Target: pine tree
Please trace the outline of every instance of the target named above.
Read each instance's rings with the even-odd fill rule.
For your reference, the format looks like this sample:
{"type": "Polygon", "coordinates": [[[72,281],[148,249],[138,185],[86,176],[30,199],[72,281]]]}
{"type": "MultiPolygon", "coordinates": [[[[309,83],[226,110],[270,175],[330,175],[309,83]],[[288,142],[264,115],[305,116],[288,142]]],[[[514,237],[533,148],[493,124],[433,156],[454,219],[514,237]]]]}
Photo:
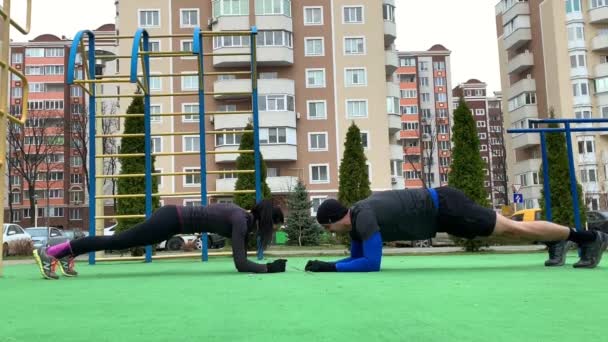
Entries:
{"type": "MultiPolygon", "coordinates": [[[[117,215],[136,215],[145,213],[145,198],[119,198],[117,202],[117,215]]],[[[117,184],[117,190],[118,194],[145,194],[145,182],[140,178],[119,178],[117,184]]],[[[120,157],[119,160],[121,167],[120,174],[141,174],[145,173],[145,157],[140,157],[130,158],[120,157]]],[[[123,137],[121,141],[120,154],[145,153],[145,137],[123,137]]],[[[144,117],[126,116],[124,134],[139,133],[144,133],[144,117]]],[[[132,102],[127,110],[127,114],[140,114],[144,113],[144,103],[142,97],[134,97],[132,102]]],[[[144,219],[118,219],[117,232],[126,230],[144,221],[144,219]]],[[[152,180],[152,193],[158,193],[158,180],[155,176],[152,180]]],[[[159,206],[159,197],[153,197],[152,202],[154,212],[159,206]]],[[[142,248],[133,248],[131,254],[137,254],[141,253],[142,248]]],[[[154,157],[152,160],[152,172],[154,169],[154,157]]]]}
{"type": "MultiPolygon", "coordinates": [[[[346,135],[345,147],[339,170],[339,187],[338,200],[344,205],[348,207],[352,206],[353,204],[370,196],[371,192],[368,170],[362,142],[360,130],[353,121],[346,135]]],[[[338,234],[338,240],[346,246],[350,246],[350,238],[348,234],[338,234]]]]}
{"type": "MultiPolygon", "coordinates": [[[[237,180],[235,190],[255,190],[255,174],[251,173],[239,173],[237,180]]],[[[255,158],[253,153],[244,153],[239,155],[236,161],[236,166],[237,170],[255,170],[255,158]]],[[[255,193],[247,193],[245,194],[235,194],[234,199],[236,204],[247,210],[251,210],[256,205],[256,198],[255,193]]],[[[261,151],[260,156],[262,173],[261,177],[262,185],[262,199],[271,199],[271,191],[266,182],[267,169],[261,151]]],[[[242,134],[239,150],[254,150],[254,136],[251,132],[242,134]]],[[[245,128],[245,130],[253,130],[253,126],[249,123],[245,128]]]]}
{"type": "Polygon", "coordinates": [[[470,198],[478,204],[484,206],[488,207],[489,203],[484,183],[485,179],[485,164],[480,154],[480,144],[475,121],[466,103],[461,99],[458,107],[454,112],[453,140],[452,159],[451,169],[448,178],[448,182],[451,186],[461,190],[470,198]]]}
{"type": "MultiPolygon", "coordinates": [[[[482,206],[489,207],[490,204],[487,198],[487,194],[484,186],[485,174],[484,168],[485,164],[480,154],[480,143],[477,133],[476,124],[471,112],[463,99],[461,99],[458,107],[454,112],[453,140],[452,159],[451,169],[448,178],[449,185],[462,191],[475,202],[482,206]]],[[[467,251],[477,251],[484,243],[480,240],[464,240],[453,237],[456,243],[464,246],[467,251]]]]}
{"type": "MultiPolygon", "coordinates": [[[[571,227],[575,227],[573,206],[570,188],[569,167],[565,135],[564,133],[547,133],[546,135],[549,181],[551,197],[552,218],[552,222],[571,227]]],[[[581,222],[583,227],[586,220],[586,207],[584,204],[582,193],[582,187],[577,182],[581,222]]],[[[541,209],[542,216],[546,219],[545,198],[544,189],[542,188],[539,202],[541,209]]],[[[539,172],[541,184],[542,184],[543,164],[539,172]]],[[[557,128],[558,124],[550,124],[549,128],[557,128]]],[[[553,111],[550,117],[554,117],[553,111]]]]}
{"type": "Polygon", "coordinates": [[[346,136],[345,147],[339,170],[339,187],[338,200],[344,205],[348,207],[359,201],[368,197],[371,195],[371,191],[367,165],[361,138],[361,134],[359,129],[353,122],[349,128],[346,136]]]}
{"type": "Polygon", "coordinates": [[[288,236],[287,245],[308,246],[315,246],[319,245],[322,229],[314,217],[311,216],[311,211],[312,203],[308,199],[308,191],[300,179],[296,186],[289,195],[287,203],[289,213],[286,220],[286,226],[285,231],[288,236]]]}

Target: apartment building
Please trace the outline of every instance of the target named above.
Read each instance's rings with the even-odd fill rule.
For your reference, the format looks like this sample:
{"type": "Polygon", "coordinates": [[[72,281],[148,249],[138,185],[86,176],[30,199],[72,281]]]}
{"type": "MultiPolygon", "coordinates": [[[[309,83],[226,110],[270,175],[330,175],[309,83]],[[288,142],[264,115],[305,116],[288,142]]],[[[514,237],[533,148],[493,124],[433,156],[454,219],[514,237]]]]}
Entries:
{"type": "MultiPolygon", "coordinates": [[[[121,35],[132,34],[140,26],[153,35],[190,34],[195,26],[211,31],[247,30],[254,25],[258,27],[257,52],[259,80],[260,137],[261,149],[268,168],[267,182],[275,196],[280,197],[294,187],[298,179],[302,179],[309,190],[315,208],[326,198],[336,196],[338,189],[338,173],[346,132],[352,121],[361,129],[367,157],[372,190],[384,190],[403,187],[402,169],[403,149],[400,143],[401,116],[398,110],[399,86],[392,80],[399,61],[393,44],[396,37],[395,1],[305,0],[217,0],[213,1],[175,0],[170,2],[158,0],[117,1],[117,24],[121,35]]],[[[170,131],[197,131],[198,99],[191,97],[152,97],[152,111],[158,113],[193,113],[192,116],[158,118],[152,122],[153,132],[170,131]]],[[[240,135],[229,131],[243,129],[252,115],[208,116],[206,126],[214,130],[226,130],[225,134],[206,138],[208,149],[219,151],[238,149],[240,135]]],[[[234,53],[250,51],[250,37],[218,36],[204,41],[205,52],[234,53]]],[[[151,63],[152,74],[177,74],[197,71],[197,61],[191,57],[153,59],[151,63]]],[[[184,76],[176,79],[151,77],[151,92],[168,93],[197,90],[197,77],[184,76]]],[[[166,172],[196,171],[201,169],[198,156],[156,157],[155,169],[166,172]]],[[[208,96],[205,111],[251,110],[250,99],[246,96],[208,96]]],[[[199,135],[179,137],[157,137],[153,142],[155,151],[197,151],[199,135]]],[[[249,70],[249,56],[215,56],[205,60],[205,71],[249,70]]],[[[250,90],[249,79],[231,75],[206,78],[205,88],[217,92],[250,90]]],[[[163,177],[158,192],[182,192],[200,188],[200,176],[184,177],[163,177]]],[[[191,38],[151,38],[151,49],[155,51],[191,51],[191,38]]],[[[207,176],[207,190],[232,191],[236,182],[236,174],[207,176]]],[[[234,170],[237,155],[219,154],[207,156],[208,170],[234,170]]],[[[196,204],[201,200],[194,196],[190,198],[163,198],[162,203],[186,205],[196,204]]],[[[132,41],[122,40],[118,47],[118,55],[129,55],[132,41]]],[[[215,197],[212,201],[232,201],[230,197],[215,197]]],[[[126,94],[134,90],[122,86],[121,93],[126,94]]],[[[120,108],[128,107],[127,99],[121,102],[120,108]]]]}
{"type": "MultiPolygon", "coordinates": [[[[505,114],[505,126],[515,128],[528,127],[528,120],[538,118],[548,118],[552,112],[556,118],[608,118],[608,2],[601,0],[524,0],[502,0],[496,6],[496,21],[505,114]]],[[[577,133],[572,139],[578,181],[582,184],[585,201],[590,209],[607,209],[608,166],[607,133],[577,133]]],[[[506,136],[510,183],[523,194],[526,208],[538,207],[541,187],[538,172],[541,166],[540,137],[536,134],[506,136]]],[[[578,127],[593,126],[589,124],[578,127]]]]}
{"type": "Polygon", "coordinates": [[[477,131],[480,143],[480,154],[486,165],[485,169],[486,175],[484,183],[488,197],[494,208],[500,208],[504,205],[509,203],[507,188],[506,173],[507,168],[504,143],[502,110],[501,107],[502,95],[499,93],[495,93],[491,97],[487,92],[487,84],[476,79],[471,79],[466,82],[459,84],[453,91],[454,108],[458,106],[460,99],[464,99],[471,112],[476,123],[477,131]]]}
{"type": "Polygon", "coordinates": [[[449,169],[451,164],[451,122],[452,113],[451,70],[450,51],[438,43],[426,51],[399,52],[399,66],[396,73],[400,91],[399,110],[402,116],[402,127],[400,136],[404,152],[403,174],[406,188],[434,187],[447,185],[449,169]]]}

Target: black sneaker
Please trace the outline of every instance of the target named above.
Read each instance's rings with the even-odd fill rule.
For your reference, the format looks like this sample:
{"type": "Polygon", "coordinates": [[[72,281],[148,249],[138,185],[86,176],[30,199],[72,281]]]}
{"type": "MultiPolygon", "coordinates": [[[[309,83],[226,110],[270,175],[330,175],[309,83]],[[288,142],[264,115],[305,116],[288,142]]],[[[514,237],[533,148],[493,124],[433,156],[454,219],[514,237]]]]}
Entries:
{"type": "Polygon", "coordinates": [[[580,260],[572,266],[578,268],[595,268],[600,262],[604,252],[608,246],[608,235],[602,232],[595,231],[597,238],[594,242],[586,243],[580,246],[582,251],[580,260]]]}
{"type": "Polygon", "coordinates": [[[565,260],[569,249],[571,245],[570,241],[559,241],[561,242],[556,242],[548,244],[549,259],[545,261],[545,266],[550,267],[562,266],[565,264],[565,260]]]}
{"type": "Polygon", "coordinates": [[[33,251],[33,256],[39,267],[40,271],[42,275],[45,279],[51,279],[55,280],[59,278],[55,272],[55,267],[58,260],[46,254],[46,247],[43,246],[33,251]]]}
{"type": "Polygon", "coordinates": [[[78,275],[78,272],[75,271],[74,266],[74,257],[69,255],[63,258],[59,259],[58,265],[60,270],[64,276],[69,277],[74,277],[78,275]]]}

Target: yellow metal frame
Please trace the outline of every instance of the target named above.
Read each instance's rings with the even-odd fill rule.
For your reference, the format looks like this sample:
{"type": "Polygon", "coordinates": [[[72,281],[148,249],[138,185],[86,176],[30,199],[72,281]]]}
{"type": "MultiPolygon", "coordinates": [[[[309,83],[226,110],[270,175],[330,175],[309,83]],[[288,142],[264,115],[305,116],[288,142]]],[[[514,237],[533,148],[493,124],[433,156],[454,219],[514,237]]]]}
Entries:
{"type": "MultiPolygon", "coordinates": [[[[5,175],[6,171],[6,164],[4,159],[6,155],[7,133],[7,122],[10,121],[16,124],[23,125],[27,119],[28,114],[27,103],[29,89],[27,80],[23,74],[10,66],[10,32],[11,26],[15,28],[23,34],[29,34],[31,23],[31,18],[32,0],[27,0],[26,21],[25,29],[10,17],[11,0],[3,0],[3,5],[0,9],[0,157],[0,175],[5,175]],[[22,96],[22,113],[20,119],[9,114],[9,110],[8,91],[3,87],[9,84],[9,74],[16,74],[23,81],[24,89],[22,96]]],[[[3,277],[3,234],[0,234],[0,277],[3,277]]],[[[0,193],[6,193],[6,184],[3,180],[0,184],[0,193]]],[[[0,210],[0,222],[4,223],[4,210],[0,210]]]]}

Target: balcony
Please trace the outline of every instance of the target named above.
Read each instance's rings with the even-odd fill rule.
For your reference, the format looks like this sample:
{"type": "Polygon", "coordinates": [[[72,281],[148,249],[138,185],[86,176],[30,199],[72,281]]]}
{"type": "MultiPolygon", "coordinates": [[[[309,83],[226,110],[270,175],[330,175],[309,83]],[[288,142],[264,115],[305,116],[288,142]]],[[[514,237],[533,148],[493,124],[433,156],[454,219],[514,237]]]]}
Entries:
{"type": "Polygon", "coordinates": [[[398,56],[396,51],[394,50],[385,50],[385,61],[386,75],[390,76],[391,75],[395,72],[398,67],[398,56]]]}
{"type": "Polygon", "coordinates": [[[534,65],[533,56],[532,52],[527,52],[519,54],[509,61],[508,66],[508,74],[518,74],[530,68],[534,65]]]}
{"type": "Polygon", "coordinates": [[[516,16],[523,15],[530,15],[530,8],[528,2],[517,2],[503,13],[502,18],[503,25],[509,22],[515,18],[516,16]]]}
{"type": "Polygon", "coordinates": [[[223,16],[221,15],[214,19],[212,28],[215,32],[219,31],[223,31],[240,30],[246,31],[250,30],[249,15],[239,15],[235,16],[231,15],[227,15],[223,16]]]}
{"type": "Polygon", "coordinates": [[[257,51],[257,61],[259,66],[288,66],[294,64],[294,58],[293,49],[285,46],[281,46],[277,47],[259,47],[257,51]]]}
{"type": "Polygon", "coordinates": [[[608,6],[604,6],[595,8],[589,10],[589,22],[592,24],[608,24],[608,6]]]}
{"type": "Polygon", "coordinates": [[[214,98],[218,100],[239,99],[243,99],[250,98],[251,88],[251,79],[228,79],[224,80],[218,80],[214,82],[214,93],[223,93],[227,92],[234,93],[250,93],[248,94],[226,95],[214,95],[214,98]]]}
{"type": "Polygon", "coordinates": [[[400,139],[419,139],[420,137],[420,133],[419,131],[409,130],[403,130],[399,132],[400,136],[400,139]]]}
{"type": "MultiPolygon", "coordinates": [[[[287,177],[267,177],[266,181],[272,193],[285,193],[289,192],[296,186],[298,179],[297,177],[285,176],[287,177]]],[[[216,179],[216,191],[223,192],[230,192],[234,191],[237,179],[233,178],[231,179],[216,179]]]]}
{"type": "Polygon", "coordinates": [[[542,163],[542,159],[538,158],[536,159],[529,159],[522,161],[514,163],[513,169],[512,173],[516,175],[528,172],[539,172],[542,163]]]}
{"type": "MultiPolygon", "coordinates": [[[[261,145],[261,152],[263,155],[265,161],[297,161],[297,148],[295,145],[283,144],[275,144],[271,145],[261,145]]],[[[215,154],[215,163],[231,163],[235,162],[239,154],[215,154]]],[[[237,150],[239,146],[220,146],[215,148],[215,151],[230,151],[237,150]]]]}
{"type": "Polygon", "coordinates": [[[284,15],[256,15],[256,25],[259,30],[282,30],[290,32],[293,32],[293,21],[291,17],[284,15]]]}
{"type": "Polygon", "coordinates": [[[597,52],[602,51],[608,51],[608,34],[602,34],[595,36],[592,40],[592,50],[597,52]]]}
{"type": "Polygon", "coordinates": [[[512,98],[516,96],[525,92],[534,92],[536,91],[536,87],[535,80],[531,78],[527,78],[519,81],[511,85],[509,91],[509,98],[512,98]]]}
{"type": "Polygon", "coordinates": [[[531,41],[532,37],[531,35],[531,31],[530,27],[521,27],[516,29],[509,35],[504,38],[504,47],[508,50],[512,49],[516,49],[531,41]]]}
{"type": "Polygon", "coordinates": [[[389,97],[393,97],[400,98],[400,89],[399,84],[391,82],[387,82],[387,96],[389,97]]]}
{"type": "Polygon", "coordinates": [[[608,63],[599,63],[601,64],[597,64],[594,69],[594,77],[597,78],[608,77],[608,63]]]}
{"type": "Polygon", "coordinates": [[[525,105],[518,108],[510,112],[509,113],[509,121],[512,123],[519,121],[526,118],[538,118],[538,109],[537,105],[533,104],[534,105],[525,105]]]}
{"type": "Polygon", "coordinates": [[[215,130],[220,130],[238,128],[242,128],[246,126],[249,122],[253,114],[239,114],[237,115],[231,114],[227,115],[212,115],[212,121],[215,130]]]}
{"type": "Polygon", "coordinates": [[[402,145],[391,144],[390,146],[391,160],[403,160],[404,156],[403,147],[402,145]]]}
{"type": "Polygon", "coordinates": [[[578,156],[578,163],[581,164],[597,164],[597,159],[595,153],[588,153],[578,154],[577,152],[578,156]]]}
{"type": "Polygon", "coordinates": [[[404,150],[404,155],[413,155],[417,156],[421,155],[421,147],[417,146],[419,147],[405,147],[404,150]]]}
{"type": "Polygon", "coordinates": [[[535,133],[530,133],[532,134],[526,134],[514,135],[512,139],[512,143],[511,145],[513,149],[523,148],[533,146],[540,145],[540,139],[539,134],[535,133]]]}
{"type": "MultiPolygon", "coordinates": [[[[260,126],[265,127],[290,127],[295,128],[297,119],[295,111],[286,111],[260,111],[260,126]]],[[[295,82],[290,79],[263,79],[259,81],[259,95],[270,94],[281,94],[295,96],[295,82]]]]}
{"type": "Polygon", "coordinates": [[[401,122],[401,116],[402,115],[398,114],[389,113],[388,116],[388,120],[389,134],[392,134],[397,132],[401,130],[402,127],[401,122]]]}

